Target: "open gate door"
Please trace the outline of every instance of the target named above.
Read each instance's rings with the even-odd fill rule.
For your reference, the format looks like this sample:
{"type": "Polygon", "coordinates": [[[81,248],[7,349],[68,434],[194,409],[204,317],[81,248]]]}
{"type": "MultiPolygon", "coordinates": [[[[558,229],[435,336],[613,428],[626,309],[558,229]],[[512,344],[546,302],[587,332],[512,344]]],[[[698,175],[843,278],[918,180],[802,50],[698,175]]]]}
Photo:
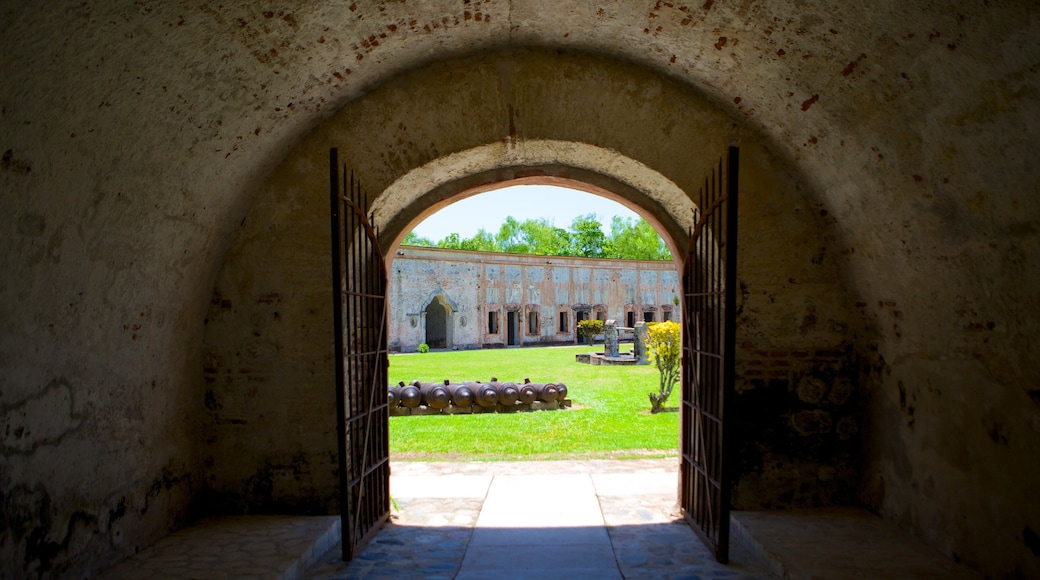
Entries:
{"type": "Polygon", "coordinates": [[[390,500],[389,489],[387,376],[388,359],[387,332],[386,269],[375,231],[367,214],[367,200],[352,175],[348,183],[340,177],[347,172],[338,166],[337,149],[330,149],[330,168],[333,303],[340,482],[340,500],[343,560],[352,560],[389,517],[390,500]]]}
{"type": "Polygon", "coordinates": [[[730,146],[725,164],[720,160],[718,169],[712,171],[699,195],[697,219],[684,265],[683,284],[682,394],[680,456],[680,506],[686,519],[722,563],[728,562],[730,517],[730,484],[731,438],[723,414],[729,410],[734,388],[734,363],[736,295],[737,201],[739,149],[730,146]]]}

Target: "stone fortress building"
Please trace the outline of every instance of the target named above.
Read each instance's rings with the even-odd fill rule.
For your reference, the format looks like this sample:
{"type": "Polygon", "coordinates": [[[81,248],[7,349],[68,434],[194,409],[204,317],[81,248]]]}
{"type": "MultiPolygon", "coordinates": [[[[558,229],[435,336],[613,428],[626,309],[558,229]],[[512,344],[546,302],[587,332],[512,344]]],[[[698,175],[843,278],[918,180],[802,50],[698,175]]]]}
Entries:
{"type": "Polygon", "coordinates": [[[553,257],[438,249],[401,246],[389,266],[389,346],[392,352],[414,352],[423,342],[433,349],[466,349],[517,346],[577,344],[584,339],[577,330],[577,322],[584,319],[617,320],[619,324],[631,327],[638,321],[678,320],[681,288],[674,262],[553,257]]]}
{"type": "MultiPolygon", "coordinates": [[[[787,0],[319,0],[258,3],[251,0],[0,2],[0,578],[88,577],[153,544],[199,515],[235,513],[338,513],[337,430],[329,239],[329,149],[360,179],[387,260],[421,219],[474,192],[511,183],[562,183],[619,200],[650,221],[681,261],[696,217],[695,194],[728,145],[741,146],[736,367],[739,449],[732,499],[736,510],[860,505],[952,559],[991,578],[1040,578],[1040,136],[1040,10],[1034,0],[976,2],[787,0]]],[[[535,302],[502,289],[500,315],[535,302]]],[[[483,328],[487,313],[475,313],[465,328],[483,328]]],[[[559,311],[542,313],[540,327],[553,326],[559,311]]]]}

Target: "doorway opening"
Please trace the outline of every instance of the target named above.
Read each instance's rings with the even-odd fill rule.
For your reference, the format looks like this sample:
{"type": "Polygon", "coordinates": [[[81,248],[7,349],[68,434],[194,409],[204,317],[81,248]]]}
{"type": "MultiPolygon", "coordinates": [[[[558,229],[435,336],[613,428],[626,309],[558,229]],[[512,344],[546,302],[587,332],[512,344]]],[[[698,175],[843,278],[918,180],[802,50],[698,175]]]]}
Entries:
{"type": "Polygon", "coordinates": [[[430,302],[425,311],[426,329],[425,341],[430,349],[450,349],[453,345],[450,337],[451,323],[451,308],[446,302],[443,295],[439,295],[430,302]]]}
{"type": "MultiPolygon", "coordinates": [[[[708,437],[719,444],[726,438],[721,435],[721,408],[702,408],[702,396],[695,392],[700,390],[728,392],[732,390],[732,362],[726,365],[728,378],[720,382],[713,381],[692,387],[695,375],[688,368],[683,368],[680,437],[680,505],[692,527],[701,534],[712,547],[720,561],[726,562],[728,547],[728,504],[727,479],[714,469],[723,465],[721,447],[713,446],[705,449],[702,441],[707,433],[702,432],[703,416],[709,412],[717,423],[708,437]],[[722,487],[709,488],[707,482],[722,487]]],[[[704,281],[712,288],[726,287],[730,293],[735,286],[729,276],[735,263],[735,254],[727,254],[725,262],[729,264],[725,281],[716,277],[723,272],[719,266],[723,261],[717,253],[718,247],[735,250],[735,238],[726,244],[726,238],[710,240],[700,234],[709,232],[698,227],[696,233],[692,232],[685,261],[687,271],[684,275],[683,291],[687,299],[682,308],[688,323],[694,306],[691,296],[702,296],[701,291],[690,292],[699,285],[691,284],[692,280],[704,281]],[[695,276],[689,273],[694,263],[711,266],[709,276],[698,271],[695,276]],[[717,252],[713,255],[693,253],[695,247],[717,252]]],[[[524,310],[525,305],[537,304],[540,308],[540,293],[530,282],[519,277],[520,269],[507,266],[502,267],[503,275],[510,283],[502,288],[504,301],[512,304],[507,310],[506,326],[508,347],[521,345],[521,325],[527,322],[527,333],[537,333],[540,326],[537,311],[524,310]],[[525,319],[520,316],[526,312],[532,315],[525,319]]],[[[591,310],[597,320],[608,320],[609,290],[588,292],[598,283],[615,283],[624,277],[614,277],[605,272],[596,272],[583,289],[575,288],[575,293],[585,290],[584,305],[592,303],[591,310]]],[[[427,307],[425,314],[429,317],[426,330],[428,340],[449,342],[451,332],[450,317],[440,300],[433,300],[427,307]]],[[[699,346],[693,352],[700,353],[699,345],[706,337],[713,346],[721,343],[721,335],[701,336],[699,325],[694,337],[686,336],[683,340],[683,347],[691,350],[693,343],[699,346]]],[[[379,517],[385,518],[388,506],[364,501],[359,501],[348,509],[377,512],[379,517]]],[[[707,353],[722,361],[731,361],[732,349],[729,345],[732,341],[731,324],[727,323],[725,351],[707,353]]],[[[719,205],[712,197],[700,200],[699,208],[712,208],[706,213],[711,216],[719,205]]],[[[360,460],[362,469],[366,468],[367,448],[361,456],[351,454],[349,463],[344,457],[344,465],[360,460]]],[[[380,453],[381,461],[388,461],[388,450],[385,445],[386,439],[376,439],[377,448],[385,449],[387,453],[380,453]]],[[[731,313],[736,302],[727,294],[724,310],[731,313]]],[[[726,190],[732,200],[736,198],[735,178],[726,190]]],[[[593,236],[579,236],[579,246],[586,248],[593,236]]],[[[341,455],[353,441],[340,437],[341,455]]],[[[726,224],[725,232],[735,236],[735,220],[726,224]]],[[[334,290],[338,299],[342,284],[337,274],[334,290]]],[[[723,231],[714,221],[711,226],[716,236],[723,231]]],[[[384,325],[377,334],[379,341],[385,341],[384,325]]],[[[345,352],[349,356],[353,347],[365,347],[360,344],[351,344],[345,352]]],[[[382,490],[389,494],[389,479],[386,478],[382,490]]],[[[387,358],[383,353],[380,367],[387,368],[387,358]]],[[[610,312],[612,320],[620,317],[620,312],[610,312]]],[[[690,325],[684,324],[687,335],[691,333],[690,325]]],[[[730,173],[735,176],[735,162],[730,168],[730,173]]],[[[723,192],[712,187],[712,195],[723,192]]],[[[345,321],[336,315],[337,325],[345,321]]],[[[368,263],[356,264],[365,270],[368,263]]],[[[374,255],[369,262],[379,262],[374,255]]],[[[342,325],[336,335],[343,335],[342,325]]],[[[371,233],[372,228],[366,224],[366,231],[371,233]]],[[[338,203],[334,187],[334,204],[338,203]]],[[[688,358],[685,354],[682,358],[685,365],[688,358]]],[[[722,395],[713,395],[711,399],[718,399],[722,395]]],[[[711,180],[714,185],[715,177],[714,171],[711,180]]],[[[339,268],[338,257],[335,262],[339,268]]]]}
{"type": "Polygon", "coordinates": [[[507,346],[516,346],[520,344],[519,336],[518,313],[515,311],[509,311],[507,314],[507,346]]]}

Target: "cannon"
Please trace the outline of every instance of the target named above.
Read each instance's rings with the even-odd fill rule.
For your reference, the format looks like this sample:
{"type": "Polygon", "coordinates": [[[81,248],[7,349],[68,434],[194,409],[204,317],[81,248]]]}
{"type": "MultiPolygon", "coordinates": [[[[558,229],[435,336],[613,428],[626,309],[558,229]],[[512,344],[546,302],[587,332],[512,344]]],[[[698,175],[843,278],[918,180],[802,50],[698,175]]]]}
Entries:
{"type": "Polygon", "coordinates": [[[525,377],[522,383],[499,381],[497,377],[491,377],[490,382],[472,381],[453,383],[447,379],[442,382],[424,382],[416,380],[408,384],[402,381],[395,385],[388,385],[387,401],[391,413],[396,415],[452,413],[473,413],[477,412],[552,409],[570,405],[567,386],[562,383],[535,383],[525,377]]]}
{"type": "Polygon", "coordinates": [[[419,388],[423,403],[432,409],[442,409],[446,407],[450,404],[452,399],[451,394],[447,386],[448,380],[443,383],[422,383],[418,381],[412,383],[419,388]]]}
{"type": "Polygon", "coordinates": [[[557,400],[562,401],[566,398],[568,393],[568,389],[565,384],[561,382],[562,383],[556,383],[556,387],[558,392],[557,400]]]}
{"type": "Polygon", "coordinates": [[[506,407],[511,407],[515,405],[519,398],[519,388],[513,383],[509,382],[500,383],[499,394],[499,404],[506,407]]]}
{"type": "Polygon", "coordinates": [[[559,391],[555,383],[534,383],[530,382],[529,378],[524,378],[525,386],[529,386],[534,392],[538,401],[551,402],[555,401],[559,398],[559,391]]]}
{"type": "Polygon", "coordinates": [[[413,408],[418,406],[422,399],[421,393],[418,387],[413,384],[409,385],[405,385],[402,383],[399,387],[400,401],[400,405],[407,408],[413,408]]]}
{"type": "Polygon", "coordinates": [[[537,400],[537,393],[529,381],[529,379],[525,379],[525,383],[517,385],[518,393],[518,403],[525,405],[527,405],[537,400]]]}
{"type": "Polygon", "coordinates": [[[493,408],[499,401],[499,392],[489,383],[471,382],[473,383],[464,383],[470,387],[474,394],[474,402],[478,405],[485,408],[493,408]]]}
{"type": "Polygon", "coordinates": [[[498,392],[499,397],[498,404],[504,407],[513,407],[517,402],[520,395],[517,385],[511,382],[499,382],[496,377],[492,377],[488,384],[498,392]]]}
{"type": "Polygon", "coordinates": [[[470,407],[473,403],[474,394],[471,388],[465,383],[455,384],[445,381],[451,395],[451,404],[457,407],[470,407]]]}
{"type": "Polygon", "coordinates": [[[545,383],[540,389],[536,386],[536,390],[538,393],[538,400],[546,402],[551,402],[556,401],[559,397],[559,392],[555,383],[545,383]]]}

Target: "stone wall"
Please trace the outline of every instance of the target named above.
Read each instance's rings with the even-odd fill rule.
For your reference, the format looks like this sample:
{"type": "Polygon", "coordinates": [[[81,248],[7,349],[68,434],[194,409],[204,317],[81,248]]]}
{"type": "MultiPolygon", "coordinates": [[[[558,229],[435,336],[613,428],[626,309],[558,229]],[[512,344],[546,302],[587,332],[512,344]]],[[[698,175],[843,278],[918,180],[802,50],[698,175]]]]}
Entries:
{"type": "Polygon", "coordinates": [[[742,340],[738,346],[737,371],[737,394],[734,411],[737,455],[734,459],[737,477],[733,500],[734,509],[784,509],[856,504],[860,473],[860,427],[862,415],[858,390],[859,370],[849,345],[844,350],[779,348],[771,341],[742,340]]]}
{"type": "MultiPolygon", "coordinates": [[[[691,216],[688,197],[722,148],[739,141],[751,182],[741,215],[753,252],[742,255],[746,288],[742,332],[752,352],[844,352],[857,365],[862,501],[941,551],[993,577],[1040,577],[1040,374],[1035,337],[1040,335],[1040,177],[1031,153],[1040,139],[1037,9],[1025,0],[974,3],[786,1],[672,2],[557,0],[299,2],[268,8],[247,0],[3,3],[0,12],[0,401],[0,576],[85,577],[178,527],[201,492],[236,509],[330,507],[335,483],[326,261],[325,166],[329,145],[336,144],[381,206],[387,249],[419,219],[472,187],[535,175],[581,181],[634,206],[680,246],[691,216]],[[398,195],[409,182],[419,194],[398,195]]],[[[774,388],[792,412],[823,410],[839,421],[840,409],[802,401],[794,371],[774,388]]],[[[825,357],[798,368],[829,368],[825,357]]],[[[746,395],[761,387],[744,376],[746,395]]]]}
{"type": "Polygon", "coordinates": [[[432,301],[446,304],[450,339],[447,344],[429,345],[435,348],[464,349],[533,345],[574,344],[578,342],[577,321],[579,316],[612,318],[624,323],[630,312],[635,320],[678,320],[680,309],[676,302],[681,292],[677,273],[673,262],[627,261],[565,257],[528,256],[409,247],[399,247],[390,265],[390,309],[389,346],[392,351],[413,352],[432,335],[426,331],[431,322],[427,310],[432,301]],[[516,327],[513,337],[509,336],[511,316],[516,327]]]}

